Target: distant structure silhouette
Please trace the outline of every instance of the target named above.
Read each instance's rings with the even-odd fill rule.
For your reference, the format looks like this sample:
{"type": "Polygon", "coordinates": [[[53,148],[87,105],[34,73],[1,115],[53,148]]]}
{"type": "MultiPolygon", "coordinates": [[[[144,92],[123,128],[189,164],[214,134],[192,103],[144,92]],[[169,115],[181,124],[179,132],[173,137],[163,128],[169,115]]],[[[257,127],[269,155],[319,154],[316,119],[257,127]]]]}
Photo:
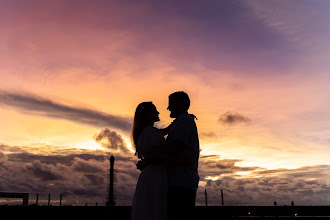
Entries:
{"type": "Polygon", "coordinates": [[[36,206],[38,206],[39,194],[36,194],[36,206]]]}
{"type": "Polygon", "coordinates": [[[29,195],[29,193],[25,193],[11,192],[0,192],[0,198],[22,198],[23,200],[23,204],[21,205],[28,205],[29,195]]]}
{"type": "Polygon", "coordinates": [[[62,206],[62,194],[60,194],[60,206],[62,206]]]}
{"type": "Polygon", "coordinates": [[[108,184],[108,195],[106,203],[106,206],[115,206],[115,197],[114,184],[115,180],[114,176],[115,174],[114,167],[114,163],[115,159],[114,156],[111,156],[110,159],[110,169],[109,169],[107,174],[108,184]]]}

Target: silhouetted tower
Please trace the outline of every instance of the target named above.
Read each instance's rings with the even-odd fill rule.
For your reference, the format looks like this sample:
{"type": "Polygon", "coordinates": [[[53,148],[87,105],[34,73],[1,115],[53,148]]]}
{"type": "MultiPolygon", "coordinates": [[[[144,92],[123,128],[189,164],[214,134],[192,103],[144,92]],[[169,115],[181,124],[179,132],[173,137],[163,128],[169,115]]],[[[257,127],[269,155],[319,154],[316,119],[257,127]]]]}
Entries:
{"type": "Polygon", "coordinates": [[[107,206],[115,206],[115,197],[114,184],[115,180],[114,162],[115,160],[113,156],[111,156],[110,159],[110,171],[109,169],[107,174],[108,178],[108,195],[106,203],[107,206]]]}

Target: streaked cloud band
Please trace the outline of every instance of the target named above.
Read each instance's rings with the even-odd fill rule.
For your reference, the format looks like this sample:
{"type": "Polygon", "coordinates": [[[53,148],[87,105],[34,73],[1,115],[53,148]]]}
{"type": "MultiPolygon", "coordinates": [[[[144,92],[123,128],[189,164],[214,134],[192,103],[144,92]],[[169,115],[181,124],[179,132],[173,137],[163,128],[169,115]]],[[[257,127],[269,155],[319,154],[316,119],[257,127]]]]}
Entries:
{"type": "Polygon", "coordinates": [[[0,105],[6,106],[20,111],[25,113],[37,115],[47,117],[68,120],[73,122],[85,124],[100,128],[109,127],[116,128],[126,132],[129,132],[131,128],[131,123],[132,119],[128,117],[121,116],[109,114],[104,112],[88,108],[71,106],[59,103],[53,100],[45,98],[35,95],[27,93],[21,92],[16,92],[0,91],[0,105]]]}

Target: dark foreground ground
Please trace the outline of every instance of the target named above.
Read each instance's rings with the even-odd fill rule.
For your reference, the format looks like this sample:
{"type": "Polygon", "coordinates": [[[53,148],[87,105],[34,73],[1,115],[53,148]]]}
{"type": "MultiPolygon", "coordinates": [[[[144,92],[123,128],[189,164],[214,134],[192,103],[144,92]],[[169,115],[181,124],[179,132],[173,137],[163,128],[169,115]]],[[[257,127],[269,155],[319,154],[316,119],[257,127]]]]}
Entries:
{"type": "MultiPolygon", "coordinates": [[[[197,219],[265,219],[290,219],[294,218],[303,219],[330,219],[330,206],[252,206],[199,206],[190,211],[193,213],[193,217],[188,220],[197,219]]],[[[0,219],[55,219],[100,219],[109,220],[118,219],[129,220],[131,209],[129,206],[118,206],[114,207],[98,206],[61,206],[0,206],[0,219]]]]}

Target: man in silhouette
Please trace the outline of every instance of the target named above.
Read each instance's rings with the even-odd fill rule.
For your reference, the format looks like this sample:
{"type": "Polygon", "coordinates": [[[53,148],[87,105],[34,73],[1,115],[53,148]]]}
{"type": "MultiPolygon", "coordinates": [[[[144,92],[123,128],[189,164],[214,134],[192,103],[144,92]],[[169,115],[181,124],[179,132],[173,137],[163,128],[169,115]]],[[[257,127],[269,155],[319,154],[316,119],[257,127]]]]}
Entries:
{"type": "Polygon", "coordinates": [[[190,106],[190,100],[188,95],[182,91],[173,93],[169,97],[168,110],[171,112],[170,117],[175,119],[174,125],[170,131],[166,140],[165,144],[171,145],[174,144],[179,147],[172,153],[172,157],[187,157],[192,159],[192,164],[190,165],[168,164],[168,203],[169,219],[187,219],[187,217],[192,216],[192,209],[195,205],[196,192],[198,187],[199,179],[198,171],[199,147],[199,142],[196,124],[193,117],[187,113],[190,106]]]}

